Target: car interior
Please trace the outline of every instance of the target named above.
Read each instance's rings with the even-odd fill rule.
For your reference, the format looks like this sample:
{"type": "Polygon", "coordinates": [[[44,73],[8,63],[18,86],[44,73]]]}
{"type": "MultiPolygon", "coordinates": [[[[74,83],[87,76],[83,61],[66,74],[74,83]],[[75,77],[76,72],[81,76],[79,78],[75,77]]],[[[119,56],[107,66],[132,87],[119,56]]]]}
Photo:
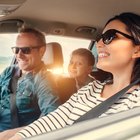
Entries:
{"type": "Polygon", "coordinates": [[[29,140],[38,140],[42,139],[59,140],[79,140],[77,139],[83,140],[87,139],[90,140],[94,140],[92,139],[99,140],[106,140],[114,138],[112,139],[116,140],[138,140],[140,137],[140,121],[139,123],[140,115],[140,108],[134,108],[134,109],[124,112],[119,112],[121,113],[111,115],[107,117],[102,117],[97,119],[93,119],[79,123],[72,125],[72,126],[56,130],[55,131],[29,138],[26,139],[29,140]]]}
{"type": "MultiPolygon", "coordinates": [[[[125,1],[119,0],[0,0],[0,36],[2,38],[6,34],[10,35],[10,39],[9,42],[13,42],[9,45],[8,43],[9,48],[8,48],[3,44],[8,42],[8,39],[4,42],[0,40],[1,45],[0,48],[0,65],[0,69],[3,65],[5,67],[12,64],[16,63],[15,57],[13,55],[8,58],[10,63],[7,63],[6,58],[9,54],[8,49],[13,46],[10,45],[15,43],[12,38],[13,34],[18,34],[20,28],[25,27],[33,27],[38,29],[45,33],[46,36],[46,52],[43,58],[43,60],[47,66],[48,70],[54,73],[52,77],[55,82],[58,93],[61,103],[63,103],[68,100],[71,95],[76,92],[75,86],[75,79],[68,77],[65,73],[57,74],[58,70],[63,71],[65,63],[68,63],[67,58],[72,49],[76,49],[79,47],[85,47],[92,51],[94,55],[97,63],[97,55],[95,43],[97,34],[100,34],[107,20],[111,17],[120,13],[125,12],[132,12],[140,14],[140,0],[129,0],[125,1]],[[62,37],[71,38],[74,40],[66,42],[67,46],[56,40],[52,39],[51,41],[47,40],[48,36],[52,36],[56,38],[62,37]],[[83,43],[75,44],[74,39],[80,39],[80,42],[84,41],[88,41],[88,46],[83,43]],[[65,47],[68,51],[66,52],[63,50],[65,47]],[[74,47],[72,46],[77,45],[78,47],[74,47]],[[4,58],[2,63],[2,58],[4,58]]],[[[111,77],[111,74],[96,68],[96,62],[91,75],[101,81],[103,81],[111,77]]],[[[70,130],[79,130],[78,128],[82,126],[78,126],[66,131],[73,132],[70,130]]],[[[80,135],[83,131],[75,133],[72,133],[71,136],[75,136],[80,133],[80,135]]],[[[53,134],[49,134],[47,139],[53,139],[53,134]]],[[[35,139],[43,139],[47,135],[41,136],[35,139]]],[[[62,137],[58,139],[63,139],[67,138],[67,136],[62,137]]],[[[65,134],[65,130],[62,130],[61,134],[63,133],[65,134]]],[[[99,128],[99,126],[95,126],[94,129],[99,128]]],[[[109,120],[106,125],[110,125],[109,120]]],[[[96,122],[96,119],[93,123],[93,126],[96,122]]],[[[84,122],[82,128],[85,128],[84,122]]],[[[101,124],[105,120],[101,120],[101,124]]],[[[89,122],[87,126],[91,125],[89,122]]],[[[126,115],[131,114],[130,112],[126,115]]],[[[86,132],[89,131],[87,128],[86,132]]],[[[62,42],[65,40],[63,38],[62,42]]],[[[56,136],[54,139],[58,138],[56,136]]]]}

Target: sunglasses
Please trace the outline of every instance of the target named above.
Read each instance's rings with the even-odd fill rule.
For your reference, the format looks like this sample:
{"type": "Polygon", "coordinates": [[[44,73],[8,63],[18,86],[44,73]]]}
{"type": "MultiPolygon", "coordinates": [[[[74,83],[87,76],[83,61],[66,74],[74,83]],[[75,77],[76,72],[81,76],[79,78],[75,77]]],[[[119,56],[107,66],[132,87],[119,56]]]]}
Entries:
{"type": "Polygon", "coordinates": [[[20,50],[22,50],[20,51],[24,54],[31,54],[31,51],[34,49],[38,49],[42,47],[40,46],[36,46],[32,47],[20,47],[22,48],[18,47],[12,47],[12,50],[14,54],[18,54],[20,50]]]}
{"type": "Polygon", "coordinates": [[[135,43],[135,41],[133,37],[129,35],[115,29],[109,29],[111,30],[107,30],[103,35],[102,33],[99,37],[98,35],[96,39],[97,42],[102,39],[103,43],[106,45],[110,44],[113,40],[113,39],[117,38],[116,32],[117,33],[118,33],[131,40],[135,43]]]}

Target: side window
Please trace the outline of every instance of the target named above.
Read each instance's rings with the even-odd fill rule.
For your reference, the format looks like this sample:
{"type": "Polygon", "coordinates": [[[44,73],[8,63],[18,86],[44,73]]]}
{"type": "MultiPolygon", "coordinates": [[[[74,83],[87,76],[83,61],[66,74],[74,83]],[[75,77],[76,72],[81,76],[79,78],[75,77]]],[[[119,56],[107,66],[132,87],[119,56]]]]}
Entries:
{"type": "MultiPolygon", "coordinates": [[[[54,42],[59,42],[62,47],[63,54],[64,60],[63,71],[65,72],[62,74],[68,74],[68,70],[67,70],[70,57],[71,52],[76,49],[79,48],[89,48],[91,41],[92,40],[82,39],[67,37],[51,35],[47,35],[46,37],[46,41],[47,43],[54,42]]],[[[12,60],[14,55],[11,49],[11,47],[15,46],[16,39],[17,35],[16,33],[14,34],[10,34],[6,33],[8,34],[0,34],[0,45],[0,73],[8,66],[11,64],[12,60]]]]}
{"type": "Polygon", "coordinates": [[[12,51],[11,48],[11,47],[15,46],[15,42],[16,40],[17,34],[0,34],[0,73],[8,66],[11,64],[13,57],[14,56],[12,51]]]}
{"type": "Polygon", "coordinates": [[[67,71],[68,67],[68,64],[70,59],[70,55],[72,51],[78,48],[89,48],[91,41],[92,40],[83,39],[68,37],[59,36],[53,35],[47,35],[46,38],[46,42],[48,43],[53,42],[57,42],[62,46],[62,50],[64,59],[64,63],[63,68],[64,74],[68,75],[66,74],[68,74],[68,69],[67,71]]]}
{"type": "Polygon", "coordinates": [[[97,71],[96,63],[97,63],[98,56],[96,47],[96,43],[94,42],[90,48],[90,49],[92,52],[95,58],[95,64],[93,70],[93,71],[97,71]]]}

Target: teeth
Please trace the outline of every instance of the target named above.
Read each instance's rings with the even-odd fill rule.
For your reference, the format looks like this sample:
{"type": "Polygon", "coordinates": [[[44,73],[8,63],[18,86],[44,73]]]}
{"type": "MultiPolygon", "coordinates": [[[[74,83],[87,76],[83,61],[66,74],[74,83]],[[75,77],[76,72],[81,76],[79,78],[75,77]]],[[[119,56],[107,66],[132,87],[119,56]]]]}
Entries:
{"type": "Polygon", "coordinates": [[[99,53],[98,55],[100,58],[109,56],[109,54],[107,53],[99,53]]]}

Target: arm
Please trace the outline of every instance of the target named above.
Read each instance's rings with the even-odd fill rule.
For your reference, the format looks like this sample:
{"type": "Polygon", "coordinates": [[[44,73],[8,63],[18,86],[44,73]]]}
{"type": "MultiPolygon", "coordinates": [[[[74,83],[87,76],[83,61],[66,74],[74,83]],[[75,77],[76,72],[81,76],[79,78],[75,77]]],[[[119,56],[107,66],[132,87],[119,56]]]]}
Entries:
{"type": "Polygon", "coordinates": [[[7,140],[22,140],[23,138],[19,135],[16,134],[15,136],[7,140]]]}
{"type": "Polygon", "coordinates": [[[15,134],[22,129],[24,128],[22,127],[19,128],[11,129],[4,131],[0,133],[0,140],[7,140],[13,136],[15,134]]]}
{"type": "MultiPolygon", "coordinates": [[[[44,133],[55,130],[61,128],[62,128],[68,125],[72,124],[74,122],[70,117],[72,114],[73,109],[74,111],[74,107],[76,103],[76,96],[71,97],[65,104],[64,104],[58,107],[58,109],[57,109],[53,112],[52,112],[46,116],[42,117],[28,126],[26,127],[15,135],[12,139],[13,140],[21,140],[19,139],[29,137],[44,133]],[[69,121],[69,124],[68,123],[69,121]]],[[[77,117],[79,117],[78,115],[77,117]]]]}
{"type": "Polygon", "coordinates": [[[25,128],[19,132],[14,136],[12,140],[20,140],[21,137],[24,138],[33,136],[55,130],[61,128],[66,127],[64,126],[72,125],[74,122],[76,120],[90,110],[91,110],[92,107],[96,105],[95,103],[88,99],[89,98],[93,99],[92,98],[94,97],[95,99],[97,98],[93,96],[96,93],[93,93],[94,89],[93,88],[95,87],[95,91],[96,89],[95,85],[94,87],[91,82],[91,84],[84,87],[78,91],[78,93],[73,94],[67,102],[57,108],[57,109],[46,116],[42,117],[25,128]],[[94,94],[92,95],[90,94],[94,94]],[[17,139],[18,138],[20,139],[17,139]]]}
{"type": "Polygon", "coordinates": [[[12,71],[14,67],[14,65],[12,66],[10,66],[5,69],[0,75],[0,84],[1,86],[3,82],[3,80],[4,82],[7,77],[11,77],[12,71]]]}

